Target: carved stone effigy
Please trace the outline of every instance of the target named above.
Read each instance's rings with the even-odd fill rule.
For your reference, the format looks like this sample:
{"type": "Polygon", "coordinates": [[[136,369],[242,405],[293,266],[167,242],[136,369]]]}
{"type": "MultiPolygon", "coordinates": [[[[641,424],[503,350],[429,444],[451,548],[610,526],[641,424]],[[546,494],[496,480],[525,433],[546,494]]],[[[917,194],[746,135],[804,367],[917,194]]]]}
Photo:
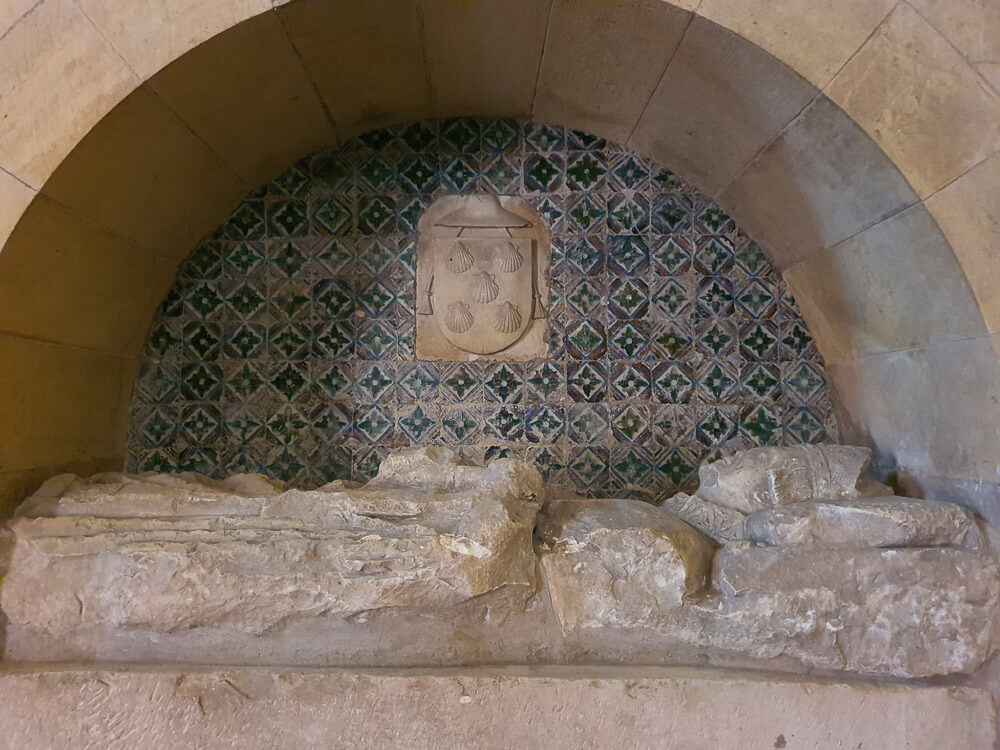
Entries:
{"type": "Polygon", "coordinates": [[[571,632],[582,628],[625,623],[635,626],[663,613],[680,612],[685,601],[704,592],[710,581],[713,551],[712,543],[696,530],[676,517],[648,504],[633,500],[590,500],[565,499],[549,501],[535,533],[540,543],[541,561],[556,614],[564,629],[571,632]]]}
{"type": "Polygon", "coordinates": [[[543,489],[538,471],[523,463],[500,459],[483,468],[461,465],[449,451],[429,450],[387,457],[377,478],[361,489],[348,489],[338,484],[308,492],[281,489],[259,477],[239,476],[217,482],[193,475],[103,475],[86,482],[66,475],[53,479],[20,508],[10,525],[17,539],[0,601],[9,620],[59,637],[85,626],[170,633],[206,626],[255,635],[293,619],[332,617],[345,619],[388,608],[440,611],[475,597],[499,593],[524,599],[535,590],[532,526],[543,489]]]}
{"type": "MultiPolygon", "coordinates": [[[[586,562],[574,546],[547,545],[541,549],[542,567],[558,618],[567,637],[612,628],[660,636],[668,646],[738,654],[756,659],[790,658],[810,668],[912,677],[973,671],[991,655],[996,641],[1000,570],[995,559],[980,551],[986,543],[973,515],[955,504],[891,497],[860,497],[867,491],[885,492],[885,487],[861,479],[871,453],[862,448],[825,445],[754,449],[701,467],[698,495],[681,494],[667,500],[660,512],[681,518],[724,547],[716,554],[711,586],[699,600],[689,589],[685,603],[649,569],[655,554],[636,564],[649,544],[637,535],[618,535],[597,551],[590,541],[586,562]],[[569,570],[553,557],[578,562],[569,570]]],[[[539,515],[539,529],[547,529],[552,503],[539,515]]],[[[559,516],[571,513],[564,505],[591,501],[560,501],[559,516]]],[[[651,531],[663,522],[654,517],[646,523],[651,531]]]]}
{"type": "Polygon", "coordinates": [[[359,487],[340,482],[306,493],[248,474],[217,481],[194,475],[101,475],[85,481],[66,475],[53,479],[23,505],[8,527],[13,544],[0,602],[8,620],[6,656],[23,661],[94,659],[242,664],[377,665],[527,663],[700,663],[912,677],[972,672],[986,662],[997,642],[1000,571],[972,514],[952,504],[883,496],[862,497],[856,488],[868,454],[860,449],[821,446],[753,451],[702,468],[708,497],[679,496],[660,508],[633,500],[550,498],[536,469],[516,460],[498,460],[486,467],[466,465],[446,449],[421,449],[388,456],[374,481],[359,487]]]}

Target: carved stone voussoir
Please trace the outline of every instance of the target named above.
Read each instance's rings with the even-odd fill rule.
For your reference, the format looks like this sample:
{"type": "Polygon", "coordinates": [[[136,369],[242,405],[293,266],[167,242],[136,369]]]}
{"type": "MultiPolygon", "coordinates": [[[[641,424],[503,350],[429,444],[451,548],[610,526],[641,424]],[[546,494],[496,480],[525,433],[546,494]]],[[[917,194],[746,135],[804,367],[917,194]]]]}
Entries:
{"type": "Polygon", "coordinates": [[[369,611],[396,608],[419,612],[439,611],[481,595],[500,592],[523,598],[533,593],[535,580],[532,528],[544,487],[536,469],[512,460],[497,460],[488,467],[464,466],[446,450],[423,449],[389,459],[375,481],[360,489],[283,490],[261,478],[243,476],[217,482],[193,475],[106,475],[87,481],[65,476],[48,483],[37,497],[24,504],[11,524],[17,539],[0,598],[0,605],[12,623],[55,635],[83,626],[165,633],[201,627],[257,634],[288,621],[304,618],[349,618],[369,611]]]}

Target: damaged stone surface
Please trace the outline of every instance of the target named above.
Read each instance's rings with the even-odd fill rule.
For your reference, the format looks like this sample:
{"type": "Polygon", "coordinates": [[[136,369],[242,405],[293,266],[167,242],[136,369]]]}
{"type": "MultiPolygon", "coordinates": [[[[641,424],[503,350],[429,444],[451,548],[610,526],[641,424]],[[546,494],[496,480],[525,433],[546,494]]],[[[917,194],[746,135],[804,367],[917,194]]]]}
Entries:
{"type": "Polygon", "coordinates": [[[743,452],[703,465],[699,469],[700,486],[697,493],[702,499],[746,513],[773,506],[816,499],[850,498],[858,496],[858,482],[871,457],[870,450],[858,447],[834,445],[802,445],[791,447],[762,447],[743,452]]]}
{"type": "Polygon", "coordinates": [[[748,517],[746,524],[746,537],[755,543],[773,546],[804,545],[834,545],[864,547],[927,547],[952,545],[978,549],[984,546],[983,537],[972,514],[960,506],[949,503],[897,497],[872,497],[856,499],[798,503],[755,512],[748,517]]]}
{"type": "Polygon", "coordinates": [[[720,544],[746,539],[746,515],[732,508],[707,501],[697,495],[689,495],[685,493],[678,493],[664,501],[660,507],[664,510],[674,514],[720,544]]]}
{"type": "Polygon", "coordinates": [[[82,750],[173,750],[183,748],[249,750],[342,748],[495,750],[499,748],[738,748],[742,750],[772,750],[776,747],[801,748],[880,748],[989,750],[996,726],[988,692],[972,688],[882,685],[777,678],[711,670],[611,667],[406,670],[162,669],[129,671],[97,670],[0,673],[0,749],[71,748],[82,750]]]}
{"type": "Polygon", "coordinates": [[[539,518],[536,536],[540,544],[541,563],[557,617],[566,630],[613,625],[641,626],[652,622],[665,611],[679,611],[685,600],[700,595],[707,585],[711,569],[713,546],[707,538],[677,517],[658,508],[635,500],[616,499],[606,500],[561,499],[548,502],[539,518]]]}
{"type": "Polygon", "coordinates": [[[192,475],[104,475],[88,481],[66,476],[55,478],[22,507],[11,525],[17,539],[0,598],[0,605],[10,621],[55,636],[85,625],[168,633],[205,626],[254,635],[297,618],[349,618],[388,608],[434,612],[486,594],[524,599],[535,590],[532,528],[544,485],[535,469],[518,461],[499,460],[486,467],[464,466],[448,451],[420,449],[386,461],[376,480],[361,489],[286,490],[260,477],[240,476],[219,482],[192,475]]]}
{"type": "MultiPolygon", "coordinates": [[[[1000,581],[997,563],[981,545],[974,518],[956,506],[889,497],[772,502],[808,493],[775,493],[773,476],[749,523],[742,511],[700,497],[676,496],[660,508],[633,500],[556,499],[545,502],[546,489],[536,469],[520,461],[498,460],[485,467],[467,465],[445,449],[429,448],[388,456],[375,480],[362,487],[340,481],[308,493],[257,476],[243,475],[217,481],[194,475],[102,475],[94,478],[56,477],[25,503],[0,540],[0,573],[7,566],[0,604],[9,620],[3,654],[8,661],[393,666],[499,664],[702,664],[914,678],[968,672],[982,665],[994,648],[1000,581]],[[760,542],[780,546],[762,547],[739,541],[748,531],[760,542]]],[[[848,487],[851,470],[811,470],[808,487],[848,487]]],[[[716,487],[737,488],[728,478],[716,487]]]]}
{"type": "Polygon", "coordinates": [[[713,619],[712,640],[763,659],[786,654],[812,667],[905,677],[916,677],[972,671],[988,658],[996,635],[1000,574],[996,561],[965,549],[845,549],[826,547],[762,547],[740,544],[725,547],[716,557],[715,580],[722,593],[717,617],[713,619]]]}

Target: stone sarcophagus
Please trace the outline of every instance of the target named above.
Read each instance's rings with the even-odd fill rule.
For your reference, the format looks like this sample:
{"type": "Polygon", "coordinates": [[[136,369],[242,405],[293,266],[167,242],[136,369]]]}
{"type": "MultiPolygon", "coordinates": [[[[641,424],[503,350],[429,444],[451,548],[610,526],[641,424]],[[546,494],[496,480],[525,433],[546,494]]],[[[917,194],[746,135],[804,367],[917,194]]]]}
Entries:
{"type": "Polygon", "coordinates": [[[66,475],[53,479],[22,507],[10,527],[18,538],[0,598],[4,612],[15,623],[58,637],[86,628],[171,634],[205,627],[254,636],[291,622],[319,618],[360,619],[377,610],[416,610],[425,614],[448,612],[459,603],[479,597],[526,599],[535,589],[532,531],[543,488],[538,472],[522,463],[500,460],[487,467],[462,466],[447,450],[388,457],[378,477],[361,489],[337,483],[309,492],[286,490],[256,475],[240,475],[218,482],[194,475],[104,475],[88,482],[66,475]]]}
{"type": "Polygon", "coordinates": [[[483,466],[466,465],[446,449],[421,449],[388,456],[375,480],[361,487],[339,482],[305,493],[256,476],[240,475],[217,481],[194,475],[100,475],[86,481],[67,475],[53,479],[23,505],[8,527],[9,560],[0,598],[8,623],[6,657],[13,660],[55,661],[86,658],[114,661],[361,666],[594,663],[645,664],[706,663],[910,678],[972,672],[986,662],[996,646],[1000,571],[974,516],[957,505],[890,496],[858,481],[868,456],[861,448],[817,447],[750,451],[705,467],[707,496],[678,496],[661,508],[633,500],[550,497],[535,468],[508,458],[483,466]]]}

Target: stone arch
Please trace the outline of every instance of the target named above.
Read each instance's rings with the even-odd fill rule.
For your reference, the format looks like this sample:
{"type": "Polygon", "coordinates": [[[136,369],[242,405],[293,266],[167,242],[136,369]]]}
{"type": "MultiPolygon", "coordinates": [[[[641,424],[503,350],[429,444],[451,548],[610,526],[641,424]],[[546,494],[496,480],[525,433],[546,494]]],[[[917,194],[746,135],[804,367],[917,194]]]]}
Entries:
{"type": "Polygon", "coordinates": [[[998,417],[996,210],[1000,108],[996,42],[976,30],[996,27],[995,9],[979,4],[949,5],[928,0],[786,5],[725,0],[672,4],[650,0],[521,2],[426,0],[401,3],[246,0],[221,6],[167,0],[154,4],[19,0],[0,17],[5,125],[0,140],[0,237],[10,235],[0,256],[0,343],[7,385],[0,409],[0,488],[10,503],[54,470],[112,468],[121,464],[127,401],[145,328],[182,255],[247,190],[302,154],[383,124],[451,114],[532,115],[624,141],[673,168],[723,205],[764,245],[796,295],[829,365],[848,439],[866,440],[931,494],[958,486],[990,513],[996,513],[998,417]]]}

